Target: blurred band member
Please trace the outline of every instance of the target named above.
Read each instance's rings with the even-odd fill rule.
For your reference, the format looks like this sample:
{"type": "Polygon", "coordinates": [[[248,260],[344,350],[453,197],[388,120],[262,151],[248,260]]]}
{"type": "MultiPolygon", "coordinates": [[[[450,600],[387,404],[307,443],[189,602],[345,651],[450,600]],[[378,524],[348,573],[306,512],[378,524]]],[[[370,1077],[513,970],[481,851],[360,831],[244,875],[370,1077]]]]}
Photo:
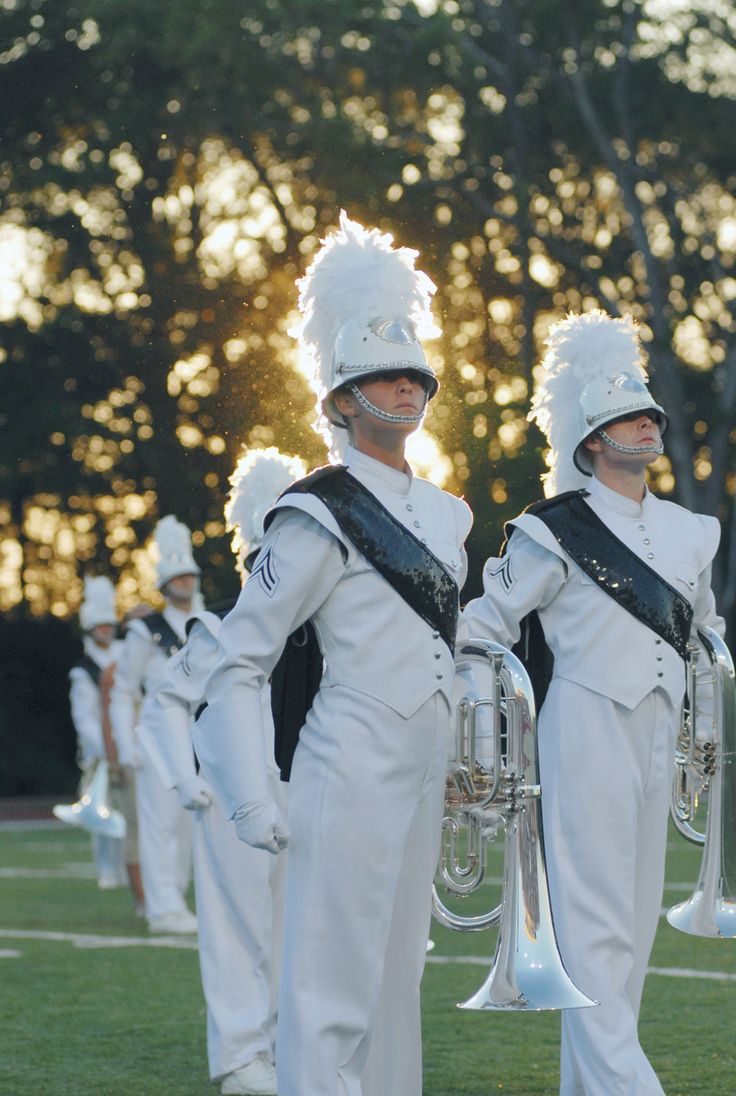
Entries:
{"type": "Polygon", "coordinates": [[[158,587],[167,601],[163,613],[154,612],[129,622],[116,674],[111,703],[111,721],[120,764],[136,769],[136,793],[138,813],[140,857],[148,927],[154,933],[191,933],[197,930],[196,916],[187,908],[185,896],[191,877],[191,815],[182,809],[176,793],[165,787],[152,760],[140,746],[135,725],[145,722],[148,703],[165,672],[168,660],[185,643],[187,622],[199,600],[198,585],[199,568],[192,557],[190,531],[171,515],[158,521],[154,531],[158,587]]]}
{"type": "Polygon", "coordinates": [[[546,497],[508,524],[508,546],[500,559],[489,559],[484,570],[484,596],[466,606],[463,622],[469,636],[490,638],[510,647],[519,640],[521,622],[535,610],[554,659],[554,671],[539,718],[540,775],[551,900],[561,955],[576,986],[601,1005],[562,1013],[561,1095],[575,1096],[663,1096],[661,1086],[638,1041],[637,1024],[646,970],[660,913],[676,734],[685,684],[684,658],[692,627],[708,625],[724,633],[710,586],[711,565],[719,540],[718,522],[653,496],[646,484],[646,469],[662,452],[667,416],[648,391],[635,324],[597,311],[570,317],[552,329],[544,362],[547,376],[535,396],[532,413],[549,441],[551,470],[545,484],[546,497]]]}
{"type": "MultiPolygon", "coordinates": [[[[85,790],[101,761],[108,759],[102,724],[108,717],[109,683],[120,646],[115,637],[117,619],[114,586],[107,577],[85,577],[83,601],[79,609],[84,648],[83,654],[70,671],[70,701],[72,717],[77,735],[79,764],[83,774],[80,792],[85,790]]],[[[92,837],[93,854],[98,885],[102,890],[125,886],[127,881],[123,863],[123,839],[94,833],[92,837]]]]}
{"type": "MultiPolygon", "coordinates": [[[[183,807],[193,812],[194,877],[199,929],[199,951],[202,982],[207,1008],[207,1038],[210,1075],[225,1094],[275,1094],[276,999],[279,979],[285,860],[240,842],[204,775],[196,768],[192,742],[193,719],[204,700],[204,685],[218,659],[217,639],[222,618],[233,601],[214,612],[202,611],[190,620],[187,644],[171,660],[149,706],[139,733],[167,788],[174,788],[183,807]]],[[[263,518],[278,495],[306,470],[302,462],[272,449],[244,452],[234,472],[226,514],[240,571],[245,578],[263,540],[263,518]]],[[[285,790],[274,761],[274,730],[269,710],[269,688],[263,687],[263,723],[255,730],[265,735],[269,795],[285,809],[285,790]]]]}
{"type": "Polygon", "coordinates": [[[301,286],[301,347],[331,429],[347,443],[343,466],[327,466],[286,490],[270,514],[263,546],[238,602],[220,626],[220,659],[207,687],[208,706],[194,730],[197,753],[241,840],[276,854],[289,845],[277,1060],[279,1096],[420,1096],[422,1089],[419,987],[424,965],[444,795],[447,733],[454,672],[453,647],[470,512],[464,502],[413,476],[404,454],[406,439],[417,429],[439,384],[418,340],[417,325],[429,326],[432,283],[414,268],[415,252],[391,247],[391,237],[365,230],[342,214],[340,230],[324,242],[301,286]],[[326,663],[323,681],[300,734],[291,769],[288,822],[272,794],[262,726],[262,692],[289,635],[306,622],[314,625],[326,663]]]}

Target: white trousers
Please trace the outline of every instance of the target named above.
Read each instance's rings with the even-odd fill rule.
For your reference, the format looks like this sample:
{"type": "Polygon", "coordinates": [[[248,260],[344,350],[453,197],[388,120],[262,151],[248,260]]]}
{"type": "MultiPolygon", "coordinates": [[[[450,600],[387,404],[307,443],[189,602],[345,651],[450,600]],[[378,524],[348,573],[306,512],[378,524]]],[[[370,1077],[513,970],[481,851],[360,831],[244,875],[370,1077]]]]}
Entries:
{"type": "Polygon", "coordinates": [[[663,1096],[660,1084],[638,1041],[637,1024],[646,970],[658,922],[663,894],[667,828],[678,715],[663,692],[655,689],[633,712],[572,682],[554,678],[540,716],[539,744],[544,830],[552,907],[561,955],[572,980],[600,1006],[563,1012],[560,1096],[663,1096]]]}
{"type": "Polygon", "coordinates": [[[431,911],[431,888],[438,856],[445,784],[448,705],[437,693],[408,721],[370,697],[340,686],[321,690],[310,713],[295,756],[289,794],[290,842],[277,1054],[279,1096],[422,1096],[420,993],[431,911]]]}
{"type": "MultiPolygon", "coordinates": [[[[195,891],[199,929],[199,959],[207,1012],[207,1040],[210,1077],[215,1081],[249,1062],[261,1052],[273,1061],[276,1035],[276,1005],[280,968],[286,852],[276,857],[265,851],[254,849],[237,840],[233,824],[227,821],[217,799],[205,810],[194,812],[193,842],[195,891]]],[[[284,802],[284,786],[271,790],[284,802]]]]}
{"type": "Polygon", "coordinates": [[[182,809],[176,792],[165,787],[152,760],[144,753],[143,767],[137,772],[136,793],[138,817],[140,864],[146,904],[146,916],[150,920],[187,909],[185,896],[191,879],[192,865],[192,850],[191,843],[192,821],[191,812],[182,809]]]}
{"type": "Polygon", "coordinates": [[[115,878],[125,881],[126,879],[123,857],[123,840],[99,834],[92,834],[92,843],[93,857],[97,879],[106,878],[115,878]]]}

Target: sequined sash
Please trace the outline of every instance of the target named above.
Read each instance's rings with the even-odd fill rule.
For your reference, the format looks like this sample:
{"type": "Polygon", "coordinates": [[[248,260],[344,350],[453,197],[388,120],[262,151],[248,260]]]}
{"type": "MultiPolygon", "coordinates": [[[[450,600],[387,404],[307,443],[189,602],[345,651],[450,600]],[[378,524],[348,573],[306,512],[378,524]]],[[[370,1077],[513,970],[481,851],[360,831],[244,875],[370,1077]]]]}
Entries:
{"type": "Polygon", "coordinates": [[[609,596],[673,647],[682,658],[686,658],[694,610],[687,599],[616,536],[584,500],[588,492],[575,490],[534,504],[526,510],[545,523],[568,555],[609,596]]]}
{"type": "Polygon", "coordinates": [[[459,591],[456,583],[433,553],[386,509],[378,499],[343,466],[328,466],[318,470],[289,487],[284,493],[310,493],[319,498],[330,511],[349,540],[399,595],[432,629],[437,631],[450,650],[454,651],[459,609],[459,591]]]}

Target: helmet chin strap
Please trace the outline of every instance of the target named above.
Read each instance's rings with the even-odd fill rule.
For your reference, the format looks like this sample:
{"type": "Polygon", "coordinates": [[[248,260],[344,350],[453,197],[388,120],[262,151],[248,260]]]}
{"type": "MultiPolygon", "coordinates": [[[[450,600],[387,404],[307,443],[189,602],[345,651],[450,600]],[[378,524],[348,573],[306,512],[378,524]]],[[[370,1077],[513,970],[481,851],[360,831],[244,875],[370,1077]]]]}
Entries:
{"type": "Polygon", "coordinates": [[[626,446],[616,441],[602,428],[597,431],[598,436],[611,448],[620,453],[634,455],[642,453],[654,453],[660,456],[664,451],[664,447],[662,441],[641,446],[626,446]]]}
{"type": "Polygon", "coordinates": [[[348,386],[351,393],[362,407],[380,420],[391,423],[406,424],[417,424],[423,419],[426,409],[427,398],[425,392],[425,404],[421,411],[413,415],[398,415],[383,411],[370,402],[356,384],[352,384],[348,386]]]}

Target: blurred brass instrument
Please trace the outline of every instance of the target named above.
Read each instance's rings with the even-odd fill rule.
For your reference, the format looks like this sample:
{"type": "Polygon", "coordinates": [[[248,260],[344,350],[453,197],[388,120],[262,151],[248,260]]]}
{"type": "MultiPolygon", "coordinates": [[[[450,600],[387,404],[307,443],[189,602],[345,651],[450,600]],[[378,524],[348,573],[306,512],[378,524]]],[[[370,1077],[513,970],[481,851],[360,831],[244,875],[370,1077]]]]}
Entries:
{"type": "Polygon", "coordinates": [[[703,847],[699,878],[693,895],[686,901],[674,906],[666,916],[670,924],[681,931],[698,936],[736,938],[736,674],[732,657],[723,639],[711,628],[702,628],[697,631],[697,642],[690,646],[687,675],[687,690],[680,731],[677,741],[671,813],[676,828],[685,838],[703,847]],[[700,797],[707,792],[708,798],[705,831],[699,831],[694,824],[700,797]],[[701,724],[706,717],[709,722],[706,734],[701,724]]]}
{"type": "Polygon", "coordinates": [[[123,815],[109,805],[109,766],[106,760],[102,759],[95,763],[91,776],[83,781],[79,800],[71,805],[59,804],[53,807],[53,814],[61,821],[87,830],[92,833],[113,838],[124,838],[126,830],[126,824],[123,815]]]}
{"type": "Polygon", "coordinates": [[[465,897],[477,889],[484,879],[487,846],[501,825],[506,835],[501,905],[477,916],[460,916],[443,904],[437,884],[433,894],[433,915],[445,926],[465,932],[499,925],[494,963],[484,985],[460,1008],[476,1010],[518,1011],[588,1007],[597,1004],[578,990],[568,976],[558,950],[550,905],[544,849],[537,753],[535,705],[531,684],[521,661],[507,649],[491,641],[470,639],[455,647],[457,680],[468,682],[475,697],[466,694],[457,704],[454,755],[449,762],[440,870],[441,885],[455,896],[465,897]]]}

